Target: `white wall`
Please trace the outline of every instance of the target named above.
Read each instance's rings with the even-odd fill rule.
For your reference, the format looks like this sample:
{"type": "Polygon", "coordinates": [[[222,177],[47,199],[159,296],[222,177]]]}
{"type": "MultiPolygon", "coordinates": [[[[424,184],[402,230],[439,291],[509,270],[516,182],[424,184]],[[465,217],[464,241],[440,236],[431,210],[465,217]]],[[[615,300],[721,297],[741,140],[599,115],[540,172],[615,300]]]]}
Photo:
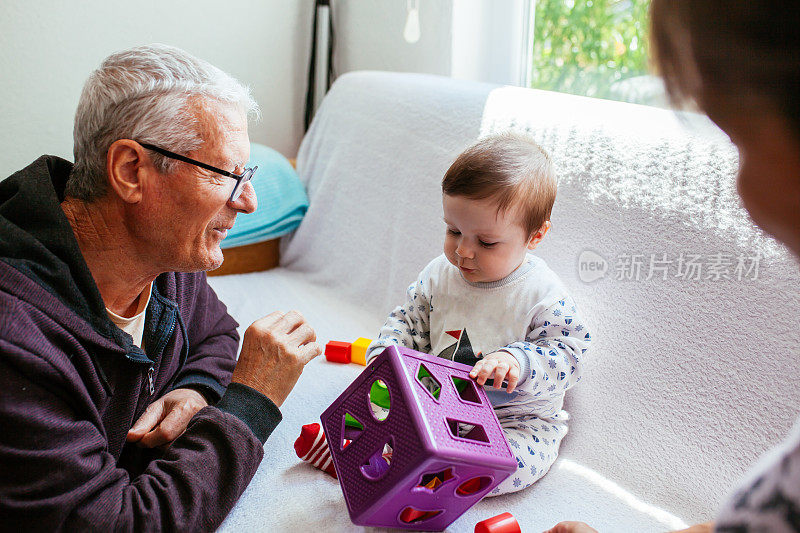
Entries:
{"type": "Polygon", "coordinates": [[[411,44],[404,41],[403,32],[406,20],[407,0],[333,0],[332,12],[336,44],[334,52],[334,72],[340,74],[354,70],[382,70],[427,73],[449,76],[451,72],[451,36],[453,0],[419,0],[419,12],[421,35],[418,42],[411,44]]]}
{"type": "MultiPolygon", "coordinates": [[[[308,61],[314,0],[141,0],[134,4],[113,0],[61,1],[57,0],[3,0],[0,22],[0,180],[47,152],[72,160],[72,124],[74,111],[85,79],[109,53],[136,45],[157,42],[175,45],[209,61],[251,86],[263,112],[263,121],[250,125],[251,140],[272,146],[288,157],[296,155],[302,136],[308,61]]],[[[421,39],[412,45],[403,39],[407,0],[333,0],[335,41],[334,64],[335,74],[364,69],[429,73],[497,83],[511,83],[517,19],[522,0],[419,0],[421,39]]]]}
{"type": "Polygon", "coordinates": [[[74,111],[85,79],[104,57],[115,51],[141,44],[161,42],[180,47],[214,64],[251,86],[263,112],[263,121],[250,125],[251,140],[272,146],[291,158],[295,155],[301,139],[307,58],[310,40],[312,8],[310,1],[281,0],[173,1],[143,0],[133,3],[117,1],[3,0],[0,12],[0,156],[0,180],[23,167],[43,153],[54,154],[72,160],[72,125],[74,111]]]}
{"type": "Polygon", "coordinates": [[[520,70],[528,21],[526,17],[529,0],[418,0],[421,35],[419,42],[409,44],[402,38],[407,14],[407,0],[333,0],[334,30],[336,34],[336,48],[334,52],[334,70],[337,75],[353,70],[384,70],[435,74],[468,80],[517,85],[524,82],[524,69],[520,70]]]}

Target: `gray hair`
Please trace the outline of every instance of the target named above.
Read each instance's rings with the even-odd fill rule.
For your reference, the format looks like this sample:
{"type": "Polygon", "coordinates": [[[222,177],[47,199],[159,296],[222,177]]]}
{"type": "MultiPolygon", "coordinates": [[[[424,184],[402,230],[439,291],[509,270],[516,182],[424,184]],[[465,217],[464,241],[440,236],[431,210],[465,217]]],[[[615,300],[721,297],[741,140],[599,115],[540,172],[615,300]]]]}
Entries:
{"type": "MultiPolygon", "coordinates": [[[[220,69],[178,48],[160,44],[153,44],[133,48],[112,54],[92,73],[84,86],[76,112],[73,131],[75,163],[66,186],[65,195],[90,202],[104,196],[107,192],[106,165],[107,152],[112,143],[120,139],[130,139],[153,144],[178,153],[186,153],[201,148],[203,141],[196,129],[197,118],[185,111],[190,99],[197,96],[240,106],[250,116],[259,117],[259,109],[248,88],[220,69]]],[[[152,159],[159,172],[172,173],[177,162],[152,152],[152,159]]]]}

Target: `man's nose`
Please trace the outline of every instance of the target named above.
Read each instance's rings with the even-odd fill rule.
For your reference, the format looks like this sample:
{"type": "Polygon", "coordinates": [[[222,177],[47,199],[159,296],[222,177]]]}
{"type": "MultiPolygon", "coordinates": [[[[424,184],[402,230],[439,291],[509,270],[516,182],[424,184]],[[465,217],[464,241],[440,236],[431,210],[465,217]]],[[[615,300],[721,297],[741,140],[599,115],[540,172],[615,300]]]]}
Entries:
{"type": "Polygon", "coordinates": [[[253,213],[257,208],[258,205],[257,200],[257,196],[252,184],[249,180],[245,185],[239,197],[232,202],[229,202],[234,209],[240,212],[247,214],[253,213]]]}

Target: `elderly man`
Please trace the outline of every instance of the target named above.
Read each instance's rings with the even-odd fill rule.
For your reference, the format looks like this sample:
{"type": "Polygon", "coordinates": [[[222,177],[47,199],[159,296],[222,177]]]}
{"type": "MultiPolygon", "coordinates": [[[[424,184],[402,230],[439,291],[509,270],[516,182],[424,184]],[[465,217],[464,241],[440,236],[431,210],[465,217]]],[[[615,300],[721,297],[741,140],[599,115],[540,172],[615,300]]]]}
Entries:
{"type": "Polygon", "coordinates": [[[176,48],[156,45],[136,48],[109,56],[89,78],[81,95],[74,126],[75,165],[54,156],[44,156],[0,183],[0,520],[0,529],[211,530],[220,524],[252,478],[263,455],[263,444],[282,417],[278,408],[294,386],[306,363],[320,353],[313,331],[297,312],[273,313],[247,328],[237,364],[238,327],[207,283],[203,271],[217,268],[223,260],[220,245],[238,213],[251,213],[256,207],[252,170],[244,166],[249,156],[247,117],[258,110],[247,89],[215,67],[176,48]]]}

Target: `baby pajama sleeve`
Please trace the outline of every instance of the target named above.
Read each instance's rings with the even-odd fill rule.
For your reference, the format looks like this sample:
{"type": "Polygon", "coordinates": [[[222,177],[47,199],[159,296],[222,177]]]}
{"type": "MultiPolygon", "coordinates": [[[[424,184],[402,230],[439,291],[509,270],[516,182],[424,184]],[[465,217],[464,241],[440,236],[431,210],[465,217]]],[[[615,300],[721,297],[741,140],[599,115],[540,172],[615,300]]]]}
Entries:
{"type": "MultiPolygon", "coordinates": [[[[532,320],[525,341],[514,342],[504,348],[520,362],[521,376],[518,386],[527,393],[535,397],[544,399],[553,396],[563,396],[564,392],[576,384],[581,378],[583,354],[588,350],[591,342],[591,336],[585,323],[578,313],[575,305],[570,297],[566,296],[535,315],[532,320]]],[[[536,413],[542,417],[550,417],[558,412],[554,404],[552,412],[536,413]]]]}
{"type": "Polygon", "coordinates": [[[431,300],[425,289],[425,280],[421,278],[408,287],[406,301],[403,305],[396,307],[391,313],[379,333],[378,338],[370,344],[367,353],[367,362],[382,352],[384,348],[394,345],[401,345],[425,353],[429,353],[431,349],[430,332],[430,320],[431,300]]]}

